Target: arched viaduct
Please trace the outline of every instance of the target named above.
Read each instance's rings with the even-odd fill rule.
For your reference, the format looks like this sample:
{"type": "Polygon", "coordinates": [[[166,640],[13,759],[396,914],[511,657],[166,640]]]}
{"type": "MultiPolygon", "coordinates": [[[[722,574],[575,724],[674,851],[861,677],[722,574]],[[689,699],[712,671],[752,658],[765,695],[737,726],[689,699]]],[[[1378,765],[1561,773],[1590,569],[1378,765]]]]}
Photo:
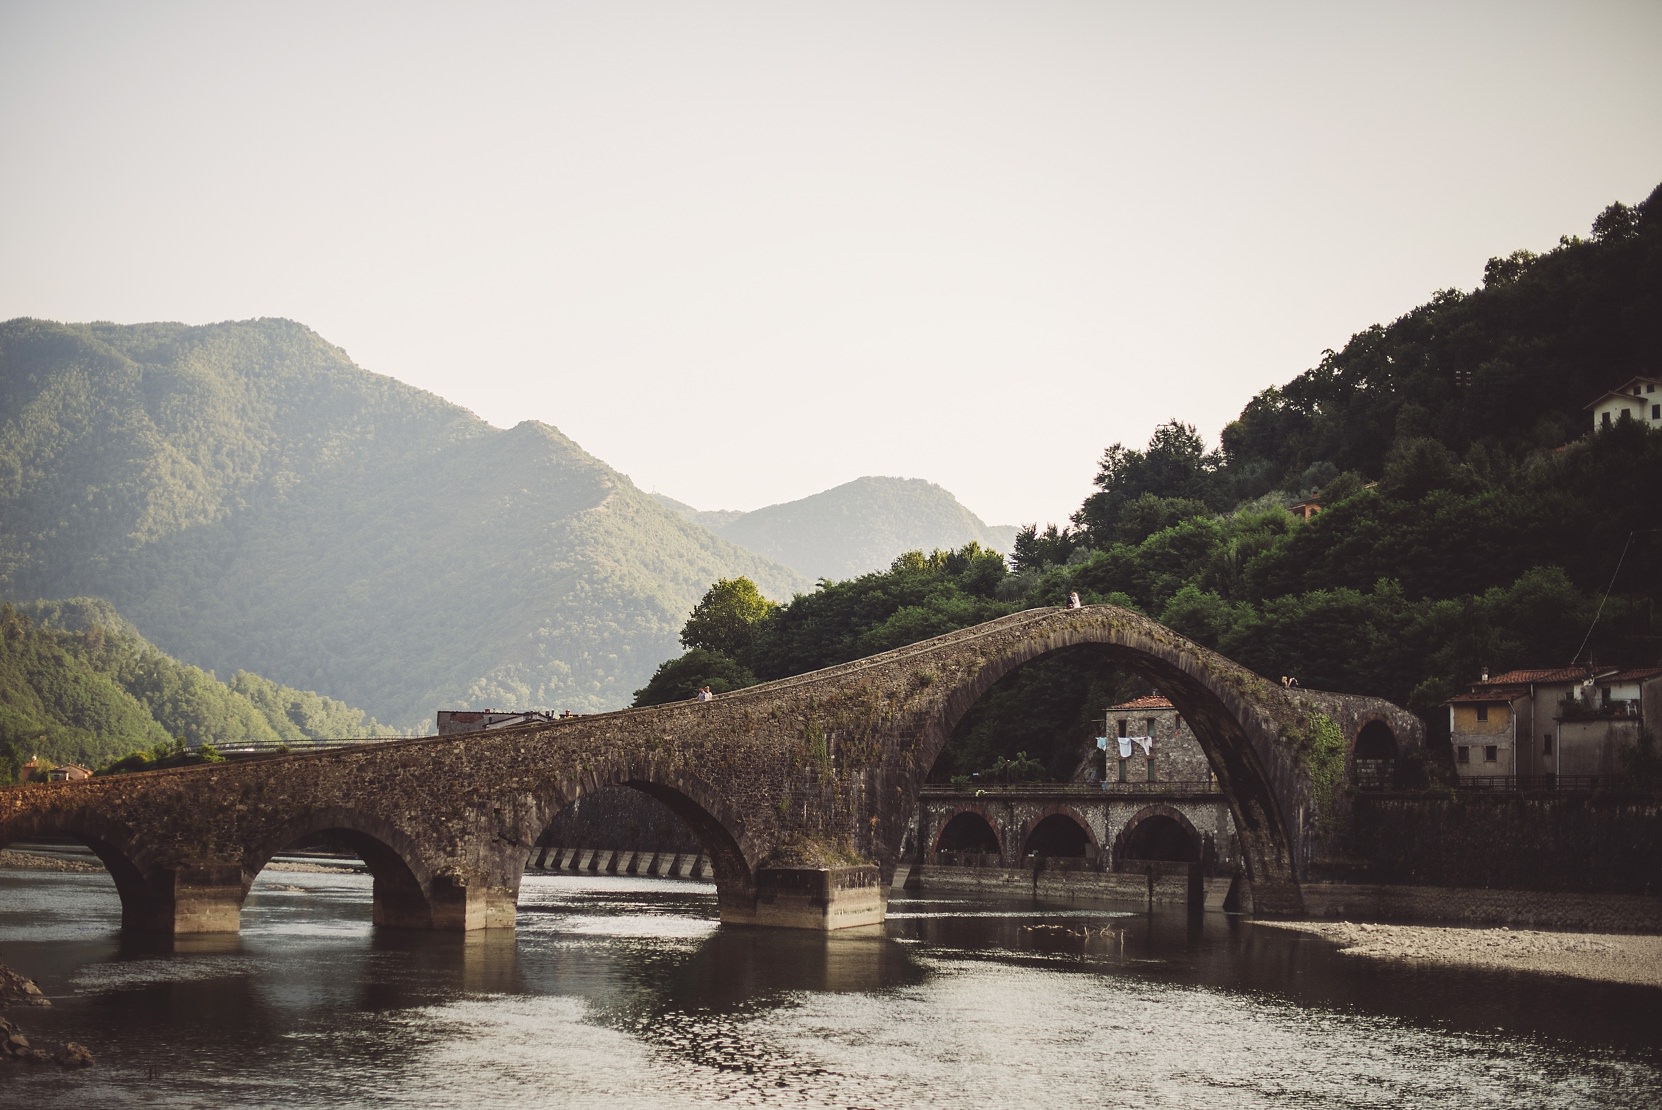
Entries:
{"type": "Polygon", "coordinates": [[[964,713],[998,680],[1029,661],[1060,650],[1088,651],[1140,673],[1175,703],[1204,748],[1233,815],[1257,913],[1297,915],[1311,829],[1332,807],[1358,729],[1384,721],[1405,744],[1421,742],[1413,717],[1383,702],[1285,689],[1135,613],[1107,606],[1027,611],[869,658],[697,702],[688,702],[493,731],[0,790],[0,843],[62,834],[84,840],[105,861],[121,894],[125,928],[176,933],[235,931],[248,886],[275,853],[314,833],[331,832],[359,850],[374,878],[374,921],[385,926],[463,930],[513,926],[521,876],[534,843],[556,814],[589,791],[620,784],[643,790],[674,810],[699,836],[711,861],[722,922],[830,928],[881,922],[902,838],[925,778],[964,713]]]}

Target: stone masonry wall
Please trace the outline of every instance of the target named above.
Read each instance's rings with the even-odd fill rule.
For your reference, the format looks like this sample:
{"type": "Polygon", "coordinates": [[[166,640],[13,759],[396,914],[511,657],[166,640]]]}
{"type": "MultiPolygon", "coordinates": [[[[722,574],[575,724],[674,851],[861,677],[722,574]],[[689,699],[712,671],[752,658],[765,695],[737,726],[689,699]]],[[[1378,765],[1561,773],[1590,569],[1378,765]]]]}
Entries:
{"type": "Polygon", "coordinates": [[[1439,798],[1358,795],[1354,801],[1355,855],[1366,862],[1366,878],[1372,882],[1536,891],[1619,893],[1662,896],[1662,804],[1658,800],[1609,796],[1464,795],[1439,798]]]}

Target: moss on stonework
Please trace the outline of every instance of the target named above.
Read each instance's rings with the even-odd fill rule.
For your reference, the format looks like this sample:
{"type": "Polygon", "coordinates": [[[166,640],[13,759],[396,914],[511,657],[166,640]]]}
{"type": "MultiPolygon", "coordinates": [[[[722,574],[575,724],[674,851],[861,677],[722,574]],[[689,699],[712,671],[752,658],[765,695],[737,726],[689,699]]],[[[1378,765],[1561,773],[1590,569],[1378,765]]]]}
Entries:
{"type": "Polygon", "coordinates": [[[828,838],[811,836],[800,833],[792,833],[783,838],[762,866],[819,869],[824,869],[862,865],[870,862],[861,857],[847,841],[835,841],[828,838]]]}
{"type": "Polygon", "coordinates": [[[1326,714],[1312,710],[1303,729],[1289,731],[1289,737],[1297,740],[1297,749],[1310,779],[1315,822],[1318,830],[1326,831],[1331,828],[1337,797],[1344,780],[1346,741],[1340,726],[1326,714]]]}

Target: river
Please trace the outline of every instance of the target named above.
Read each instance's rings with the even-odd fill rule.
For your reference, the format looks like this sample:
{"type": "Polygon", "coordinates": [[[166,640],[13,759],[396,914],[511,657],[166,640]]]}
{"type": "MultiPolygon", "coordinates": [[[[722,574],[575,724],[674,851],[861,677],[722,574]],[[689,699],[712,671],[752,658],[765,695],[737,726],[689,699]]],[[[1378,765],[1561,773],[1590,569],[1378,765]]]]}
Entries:
{"type": "Polygon", "coordinates": [[[718,927],[713,886],[668,880],[530,874],[524,880],[517,933],[433,934],[373,930],[368,876],[266,871],[249,895],[240,936],[155,946],[121,938],[115,888],[106,875],[0,871],[0,956],[56,1000],[51,1009],[14,1008],[6,1015],[40,1040],[81,1040],[99,1057],[87,1071],[21,1070],[0,1082],[0,1105],[38,1107],[604,1107],[1175,1107],[1654,1107],[1662,1105],[1662,989],[1580,983],[1536,976],[1390,967],[1339,956],[1326,941],[1215,914],[1199,920],[1110,906],[896,895],[886,927],[831,935],[718,927]]]}

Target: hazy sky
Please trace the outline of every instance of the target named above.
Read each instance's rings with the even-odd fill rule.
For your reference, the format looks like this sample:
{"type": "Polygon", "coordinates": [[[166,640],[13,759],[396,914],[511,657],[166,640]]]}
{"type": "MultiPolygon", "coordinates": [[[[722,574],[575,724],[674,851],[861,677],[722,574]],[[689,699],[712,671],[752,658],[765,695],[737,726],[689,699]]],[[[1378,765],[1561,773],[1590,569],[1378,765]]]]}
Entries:
{"type": "Polygon", "coordinates": [[[1255,392],[1291,379],[1366,325],[1391,320],[1443,287],[1475,288],[1486,258],[1580,234],[1610,201],[1638,202],[1662,180],[1662,3],[1652,0],[1343,3],[883,2],[177,3],[0,2],[0,318],[201,322],[283,315],[309,325],[367,369],[434,391],[504,428],[527,418],[551,423],[640,484],[703,508],[749,509],[805,496],[869,473],[937,481],[990,523],[1064,521],[1086,495],[1103,449],[1117,441],[1138,447],[1171,416],[1196,425],[1209,443],[1255,392]]]}

